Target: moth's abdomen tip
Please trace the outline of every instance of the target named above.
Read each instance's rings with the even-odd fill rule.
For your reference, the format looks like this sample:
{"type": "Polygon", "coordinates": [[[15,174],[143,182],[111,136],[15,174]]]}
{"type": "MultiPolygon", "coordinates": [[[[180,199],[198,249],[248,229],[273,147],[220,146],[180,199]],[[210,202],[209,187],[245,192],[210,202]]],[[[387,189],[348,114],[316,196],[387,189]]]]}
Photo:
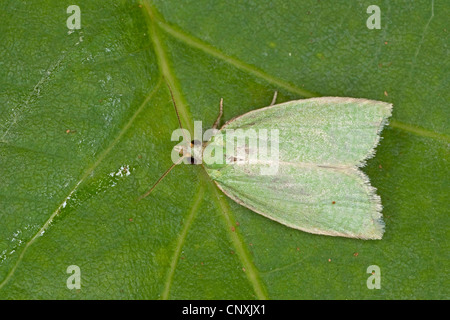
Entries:
{"type": "Polygon", "coordinates": [[[375,240],[382,240],[383,234],[384,233],[378,233],[374,234],[371,238],[368,239],[375,240]]]}
{"type": "Polygon", "coordinates": [[[381,240],[383,236],[384,232],[384,225],[380,224],[378,224],[375,228],[366,233],[362,238],[362,239],[373,240],[381,240]]]}

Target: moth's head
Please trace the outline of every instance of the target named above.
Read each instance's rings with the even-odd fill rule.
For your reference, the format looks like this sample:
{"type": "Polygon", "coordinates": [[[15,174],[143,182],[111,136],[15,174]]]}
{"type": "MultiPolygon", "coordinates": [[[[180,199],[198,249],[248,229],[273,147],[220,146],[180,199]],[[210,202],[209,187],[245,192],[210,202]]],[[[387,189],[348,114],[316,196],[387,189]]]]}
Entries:
{"type": "Polygon", "coordinates": [[[192,140],[188,145],[177,145],[173,148],[179,155],[183,157],[183,162],[187,164],[199,164],[201,163],[202,153],[202,144],[200,141],[196,140],[192,140]]]}

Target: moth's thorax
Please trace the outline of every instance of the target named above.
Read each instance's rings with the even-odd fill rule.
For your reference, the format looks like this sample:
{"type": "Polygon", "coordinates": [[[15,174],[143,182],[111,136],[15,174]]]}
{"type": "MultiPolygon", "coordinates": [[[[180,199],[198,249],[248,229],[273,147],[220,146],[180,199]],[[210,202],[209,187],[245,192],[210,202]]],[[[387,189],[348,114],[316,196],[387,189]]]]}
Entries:
{"type": "Polygon", "coordinates": [[[222,134],[217,134],[212,136],[210,140],[203,143],[202,148],[202,161],[204,165],[208,168],[213,169],[218,169],[226,165],[227,165],[226,156],[226,148],[225,141],[222,134]]]}
{"type": "Polygon", "coordinates": [[[202,143],[198,143],[198,141],[192,141],[191,143],[182,145],[178,145],[174,147],[174,149],[179,155],[183,157],[185,163],[188,164],[201,164],[202,162],[202,155],[203,149],[204,147],[202,143]]]}
{"type": "Polygon", "coordinates": [[[202,143],[196,140],[194,140],[190,145],[191,154],[191,158],[194,160],[192,164],[200,164],[202,163],[202,159],[203,145],[202,143]]]}

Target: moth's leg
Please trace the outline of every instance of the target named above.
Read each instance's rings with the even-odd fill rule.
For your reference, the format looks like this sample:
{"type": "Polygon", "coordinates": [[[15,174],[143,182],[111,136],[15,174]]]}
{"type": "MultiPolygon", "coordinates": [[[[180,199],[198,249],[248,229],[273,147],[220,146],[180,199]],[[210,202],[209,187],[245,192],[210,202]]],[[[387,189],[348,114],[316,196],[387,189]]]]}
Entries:
{"type": "Polygon", "coordinates": [[[275,104],[277,97],[277,91],[275,91],[274,94],[271,104],[268,106],[271,106],[275,104]]]}
{"type": "Polygon", "coordinates": [[[212,127],[212,129],[217,129],[217,125],[218,126],[223,113],[223,98],[221,98],[219,106],[219,114],[217,118],[212,127]]]}

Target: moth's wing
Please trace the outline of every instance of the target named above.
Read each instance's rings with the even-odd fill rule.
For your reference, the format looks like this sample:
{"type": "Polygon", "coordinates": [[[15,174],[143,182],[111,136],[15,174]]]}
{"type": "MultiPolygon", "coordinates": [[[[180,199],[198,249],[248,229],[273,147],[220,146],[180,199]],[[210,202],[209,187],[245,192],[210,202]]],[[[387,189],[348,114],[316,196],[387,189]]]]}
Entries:
{"type": "Polygon", "coordinates": [[[379,140],[379,134],[391,113],[392,105],[388,103],[364,99],[333,97],[322,97],[292,101],[252,111],[233,119],[225,124],[221,129],[222,133],[227,129],[254,129],[257,133],[259,129],[267,129],[270,141],[270,130],[278,129],[279,153],[280,161],[296,163],[305,163],[335,166],[363,166],[366,160],[372,156],[379,140]]]}
{"type": "Polygon", "coordinates": [[[354,167],[346,168],[326,168],[312,165],[310,166],[287,163],[279,163],[277,175],[260,175],[262,166],[257,164],[235,165],[226,165],[216,169],[207,169],[209,174],[224,193],[238,203],[266,217],[293,228],[311,233],[365,239],[381,239],[384,231],[384,224],[382,218],[380,200],[370,185],[366,176],[358,169],[354,167]]]}
{"type": "MultiPolygon", "coordinates": [[[[368,239],[381,239],[384,228],[381,213],[382,206],[374,188],[370,186],[368,178],[356,167],[364,165],[366,159],[372,156],[379,139],[379,134],[391,113],[392,105],[387,103],[362,99],[331,97],[323,97],[289,102],[252,111],[229,121],[220,130],[226,137],[246,135],[250,128],[258,132],[268,130],[267,139],[258,135],[258,143],[264,142],[268,145],[278,142],[278,161],[267,160],[254,164],[230,163],[219,165],[205,163],[207,171],[224,193],[237,202],[267,217],[294,228],[313,233],[368,239]],[[278,162],[278,170],[275,175],[261,174],[264,169],[278,162]],[[278,133],[277,139],[270,133],[274,128],[278,133]],[[227,129],[237,130],[230,134],[227,129]]],[[[208,147],[225,148],[224,140],[217,139],[212,141],[208,147]]],[[[249,155],[255,152],[253,148],[244,149],[249,155]]],[[[223,159],[234,160],[228,154],[223,159]]],[[[204,154],[204,160],[208,160],[209,155],[204,154]]]]}

